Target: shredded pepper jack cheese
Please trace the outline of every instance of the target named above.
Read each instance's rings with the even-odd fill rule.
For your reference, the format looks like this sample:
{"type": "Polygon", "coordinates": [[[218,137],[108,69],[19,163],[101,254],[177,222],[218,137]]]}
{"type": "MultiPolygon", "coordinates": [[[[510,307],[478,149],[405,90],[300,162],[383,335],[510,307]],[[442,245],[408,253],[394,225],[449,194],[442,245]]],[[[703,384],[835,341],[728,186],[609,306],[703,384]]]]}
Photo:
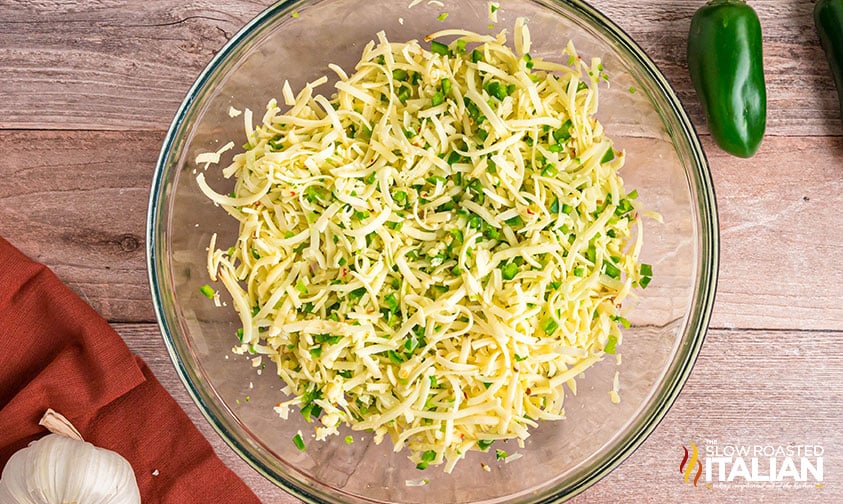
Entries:
{"type": "MultiPolygon", "coordinates": [[[[275,408],[286,419],[290,406],[297,406],[308,421],[317,420],[316,439],[337,433],[340,425],[373,432],[378,443],[388,434],[398,452],[406,445],[420,468],[444,463],[447,472],[470,450],[486,450],[495,439],[525,439],[538,421],[563,419],[564,385],[576,393],[576,377],[621,343],[621,303],[633,288],[650,282],[651,268],[638,262],[642,234],[634,193],[627,193],[618,172],[624,161],[595,118],[602,65],[595,58],[586,66],[570,43],[564,51],[565,65],[530,57],[530,35],[522,19],[515,27],[515,53],[506,46],[506,32],[491,36],[450,29],[429,35],[430,50],[415,41],[391,44],[382,33],[366,46],[353,74],[331,65],[338,78],[332,98],[313,93],[326,77],[305,86],[297,96],[284,84],[285,111],[271,100],[260,126],[252,128],[250,110],[245,112],[247,143],[222,174],[236,178],[235,190],[227,196],[212,191],[201,172],[196,179],[203,192],[240,222],[240,237],[229,250],[209,248],[208,269],[212,278],[222,280],[242,321],[237,352],[251,351],[273,360],[291,398],[275,408]],[[448,45],[436,39],[454,38],[448,45]]],[[[217,152],[196,161],[211,163],[217,152]]]]}

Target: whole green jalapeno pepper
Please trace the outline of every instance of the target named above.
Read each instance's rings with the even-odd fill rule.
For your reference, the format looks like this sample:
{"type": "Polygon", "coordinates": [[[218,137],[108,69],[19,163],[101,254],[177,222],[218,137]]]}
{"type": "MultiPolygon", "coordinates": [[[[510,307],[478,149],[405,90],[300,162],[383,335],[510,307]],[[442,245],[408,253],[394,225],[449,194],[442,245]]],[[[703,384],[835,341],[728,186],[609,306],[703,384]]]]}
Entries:
{"type": "Polygon", "coordinates": [[[837,90],[841,109],[843,112],[843,0],[818,0],[813,11],[815,26],[828,61],[837,90]]]}
{"type": "Polygon", "coordinates": [[[708,126],[715,141],[724,151],[739,157],[747,158],[753,156],[760,146],[766,127],[766,89],[763,66],[762,36],[760,22],[754,10],[742,0],[710,0],[696,12],[692,19],[689,37],[687,58],[691,79],[705,111],[708,126]]]}

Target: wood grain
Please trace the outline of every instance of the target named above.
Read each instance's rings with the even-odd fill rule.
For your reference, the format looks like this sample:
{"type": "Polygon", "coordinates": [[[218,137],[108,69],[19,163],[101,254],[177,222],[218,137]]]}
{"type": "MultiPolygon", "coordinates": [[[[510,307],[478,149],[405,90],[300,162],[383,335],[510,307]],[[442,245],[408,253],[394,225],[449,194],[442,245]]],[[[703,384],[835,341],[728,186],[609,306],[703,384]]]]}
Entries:
{"type": "MultiPolygon", "coordinates": [[[[150,130],[164,130],[199,71],[235,32],[269,3],[239,0],[224,2],[198,1],[185,4],[161,0],[138,2],[90,2],[80,3],[43,0],[36,2],[0,2],[0,95],[7,98],[0,103],[0,128],[150,130]]],[[[752,3],[762,19],[769,100],[768,134],[778,136],[843,135],[837,101],[831,78],[811,23],[812,2],[785,2],[781,0],[757,0],[752,3]]],[[[692,13],[701,3],[697,0],[678,0],[670,2],[627,0],[596,0],[592,2],[633,37],[660,67],[699,126],[703,124],[700,108],[689,81],[685,58],[685,46],[692,13]]]]}
{"type": "MultiPolygon", "coordinates": [[[[843,418],[839,414],[839,405],[843,399],[843,355],[838,350],[843,332],[813,332],[749,330],[710,330],[694,370],[676,402],[653,434],[616,470],[572,502],[578,503],[597,502],[756,502],[763,496],[767,503],[816,502],[839,502],[843,497],[843,474],[837,469],[843,466],[843,418]],[[706,440],[717,440],[719,444],[777,445],[820,444],[826,450],[824,488],[764,492],[758,489],[731,489],[695,487],[684,483],[678,469],[683,447],[694,441],[701,446],[706,440]],[[811,383],[823,384],[816,387],[807,387],[811,383]]],[[[162,384],[170,391],[214,447],[220,457],[268,502],[297,502],[292,498],[268,483],[237,457],[211,428],[187,395],[169,360],[164,354],[157,326],[141,324],[119,324],[115,327],[133,351],[145,359],[162,384]]]]}
{"type": "Polygon", "coordinates": [[[706,139],[704,147],[709,156],[719,208],[721,265],[716,304],[712,322],[713,327],[735,328],[843,329],[843,271],[836,264],[843,255],[843,242],[840,238],[843,216],[832,209],[843,204],[843,168],[839,159],[843,151],[843,139],[831,137],[792,137],[787,139],[768,137],[759,153],[752,160],[742,160],[726,155],[706,139]]]}
{"type": "MultiPolygon", "coordinates": [[[[144,240],[148,190],[162,134],[149,132],[41,131],[0,131],[0,141],[6,148],[0,163],[0,232],[26,253],[52,267],[60,277],[110,321],[154,321],[146,280],[144,240]]],[[[837,258],[843,257],[843,241],[839,237],[843,214],[830,210],[843,204],[843,177],[838,159],[843,152],[843,139],[823,137],[768,137],[756,158],[742,161],[724,154],[706,140],[718,199],[721,222],[721,270],[713,327],[735,328],[806,329],[843,329],[843,270],[836,266],[837,258]]]]}
{"type": "Polygon", "coordinates": [[[162,134],[143,132],[0,131],[0,144],[4,145],[0,168],[0,233],[32,258],[49,265],[58,276],[108,320],[129,321],[153,321],[154,317],[150,301],[145,264],[145,222],[149,187],[162,134]]]}
{"type": "Polygon", "coordinates": [[[266,7],[267,2],[232,1],[228,2],[201,1],[188,3],[157,0],[138,2],[99,1],[95,2],[45,1],[34,2],[18,1],[0,3],[0,95],[7,97],[0,106],[0,128],[154,130],[166,129],[182,99],[200,71],[218,49],[247,21],[266,7]]]}

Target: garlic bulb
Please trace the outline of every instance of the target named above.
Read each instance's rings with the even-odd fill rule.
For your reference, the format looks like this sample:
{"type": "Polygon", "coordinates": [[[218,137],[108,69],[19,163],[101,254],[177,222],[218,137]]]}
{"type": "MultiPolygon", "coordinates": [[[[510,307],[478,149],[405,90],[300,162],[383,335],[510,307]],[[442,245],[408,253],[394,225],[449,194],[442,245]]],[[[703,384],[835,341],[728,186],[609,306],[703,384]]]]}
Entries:
{"type": "Polygon", "coordinates": [[[83,440],[74,427],[63,417],[49,409],[40,423],[48,427],[52,433],[32,443],[26,448],[20,450],[11,457],[3,470],[0,482],[0,504],[140,504],[140,495],[132,467],[124,458],[115,452],[97,447],[83,440]]]}

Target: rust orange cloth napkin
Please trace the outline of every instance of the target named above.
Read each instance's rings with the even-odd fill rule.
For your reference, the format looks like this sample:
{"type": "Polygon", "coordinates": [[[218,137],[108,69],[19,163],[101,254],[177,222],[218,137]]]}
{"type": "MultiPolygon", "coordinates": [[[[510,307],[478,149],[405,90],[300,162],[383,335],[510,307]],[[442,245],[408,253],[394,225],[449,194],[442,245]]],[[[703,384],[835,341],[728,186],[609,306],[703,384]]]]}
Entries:
{"type": "Polygon", "coordinates": [[[88,442],[120,453],[132,464],[144,503],[230,502],[237,503],[258,503],[258,499],[244,483],[217,458],[210,445],[171,396],[160,384],[141,359],[132,355],[120,336],[94,310],[71,291],[45,266],[32,261],[0,237],[0,469],[12,454],[47,433],[37,422],[48,407],[68,417],[88,442]]]}

